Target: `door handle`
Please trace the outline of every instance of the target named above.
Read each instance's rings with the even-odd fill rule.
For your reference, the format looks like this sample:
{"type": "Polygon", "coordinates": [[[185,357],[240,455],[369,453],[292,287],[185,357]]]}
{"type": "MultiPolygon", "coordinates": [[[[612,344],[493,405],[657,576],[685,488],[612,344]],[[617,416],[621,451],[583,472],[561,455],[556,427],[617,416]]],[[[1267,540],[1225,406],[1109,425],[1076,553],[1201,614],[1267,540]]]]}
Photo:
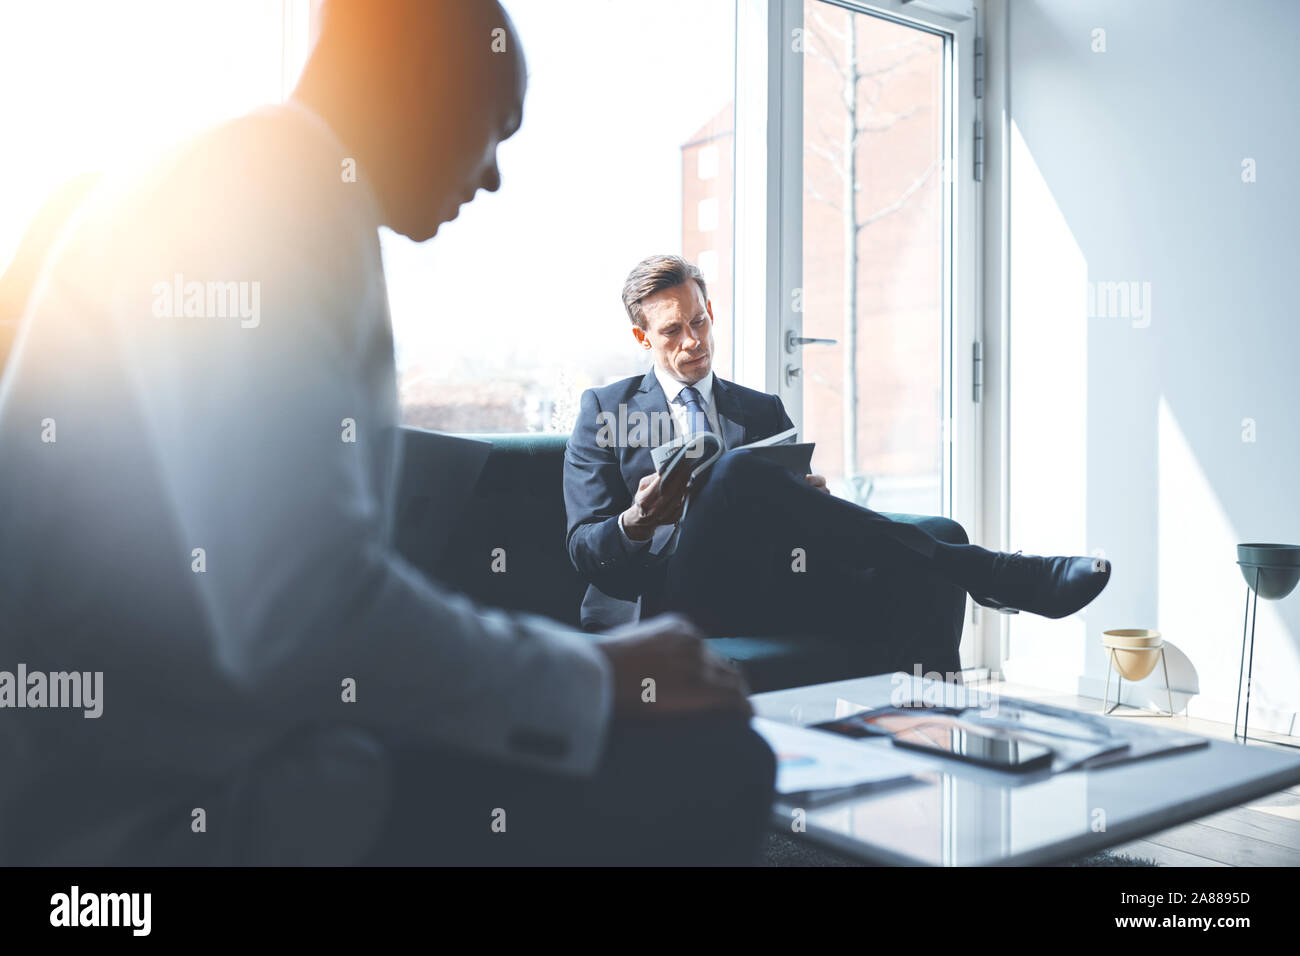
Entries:
{"type": "Polygon", "coordinates": [[[785,338],[785,348],[788,353],[793,353],[800,347],[806,345],[833,345],[838,344],[836,339],[824,338],[813,338],[800,336],[793,330],[787,330],[785,338]]]}

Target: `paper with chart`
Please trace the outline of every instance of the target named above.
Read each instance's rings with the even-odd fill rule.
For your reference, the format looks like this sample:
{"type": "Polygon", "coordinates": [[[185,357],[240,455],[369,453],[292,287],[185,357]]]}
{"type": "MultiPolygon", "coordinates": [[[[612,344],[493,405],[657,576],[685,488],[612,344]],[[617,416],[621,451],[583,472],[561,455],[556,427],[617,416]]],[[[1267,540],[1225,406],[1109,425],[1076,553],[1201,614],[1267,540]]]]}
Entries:
{"type": "Polygon", "coordinates": [[[900,780],[932,769],[928,764],[892,747],[887,740],[848,740],[829,733],[755,717],[751,722],[753,729],[765,739],[777,756],[776,791],[782,795],[859,786],[864,784],[900,780]]]}

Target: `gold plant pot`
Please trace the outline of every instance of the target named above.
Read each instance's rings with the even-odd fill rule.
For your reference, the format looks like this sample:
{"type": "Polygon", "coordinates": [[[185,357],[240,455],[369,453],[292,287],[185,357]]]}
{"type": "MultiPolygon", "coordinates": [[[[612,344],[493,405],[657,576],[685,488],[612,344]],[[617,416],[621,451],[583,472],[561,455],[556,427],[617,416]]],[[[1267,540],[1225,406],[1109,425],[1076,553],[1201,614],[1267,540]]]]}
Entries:
{"type": "Polygon", "coordinates": [[[1149,676],[1160,659],[1163,641],[1160,631],[1148,629],[1114,629],[1103,632],[1103,644],[1108,650],[1114,666],[1120,676],[1133,682],[1142,680],[1149,676]]]}

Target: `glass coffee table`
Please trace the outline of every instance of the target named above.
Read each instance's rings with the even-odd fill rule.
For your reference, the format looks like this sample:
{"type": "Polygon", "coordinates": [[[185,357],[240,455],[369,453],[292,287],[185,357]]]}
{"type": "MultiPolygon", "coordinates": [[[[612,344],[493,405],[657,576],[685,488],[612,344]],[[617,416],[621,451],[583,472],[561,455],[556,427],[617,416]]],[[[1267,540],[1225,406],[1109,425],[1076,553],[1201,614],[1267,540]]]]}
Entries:
{"type": "MultiPolygon", "coordinates": [[[[1210,739],[1204,746],[1093,769],[1020,773],[995,770],[913,751],[917,772],[909,779],[824,796],[778,797],[773,809],[773,823],[787,833],[874,863],[935,866],[1044,865],[1073,859],[1208,815],[1300,783],[1300,755],[1210,739]]],[[[1016,700],[899,673],[752,695],[754,715],[783,723],[809,726],[863,709],[898,704],[903,698],[947,705],[991,707],[1016,700]]],[[[859,740],[861,747],[899,751],[887,738],[859,740]]],[[[1151,727],[1150,732],[1186,738],[1187,733],[1151,727]]],[[[1090,715],[1087,719],[1125,724],[1119,719],[1090,715]]]]}

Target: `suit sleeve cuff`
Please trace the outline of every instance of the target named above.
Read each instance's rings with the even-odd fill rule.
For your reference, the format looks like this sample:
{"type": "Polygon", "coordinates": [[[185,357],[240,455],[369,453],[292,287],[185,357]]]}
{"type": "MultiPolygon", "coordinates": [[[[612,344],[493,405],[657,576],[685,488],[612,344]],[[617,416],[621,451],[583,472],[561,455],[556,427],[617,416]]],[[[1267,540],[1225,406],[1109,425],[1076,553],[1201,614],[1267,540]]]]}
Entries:
{"type": "Polygon", "coordinates": [[[561,711],[563,723],[571,729],[568,752],[557,769],[581,775],[591,775],[598,768],[607,745],[614,708],[614,686],[613,667],[604,653],[588,635],[568,631],[552,634],[552,640],[567,652],[562,655],[564,675],[556,674],[551,686],[564,690],[547,698],[548,705],[561,711]]]}
{"type": "Polygon", "coordinates": [[[651,539],[639,541],[630,538],[627,533],[623,525],[621,513],[617,519],[620,536],[625,549],[629,553],[638,553],[643,551],[649,546],[651,539]]]}

